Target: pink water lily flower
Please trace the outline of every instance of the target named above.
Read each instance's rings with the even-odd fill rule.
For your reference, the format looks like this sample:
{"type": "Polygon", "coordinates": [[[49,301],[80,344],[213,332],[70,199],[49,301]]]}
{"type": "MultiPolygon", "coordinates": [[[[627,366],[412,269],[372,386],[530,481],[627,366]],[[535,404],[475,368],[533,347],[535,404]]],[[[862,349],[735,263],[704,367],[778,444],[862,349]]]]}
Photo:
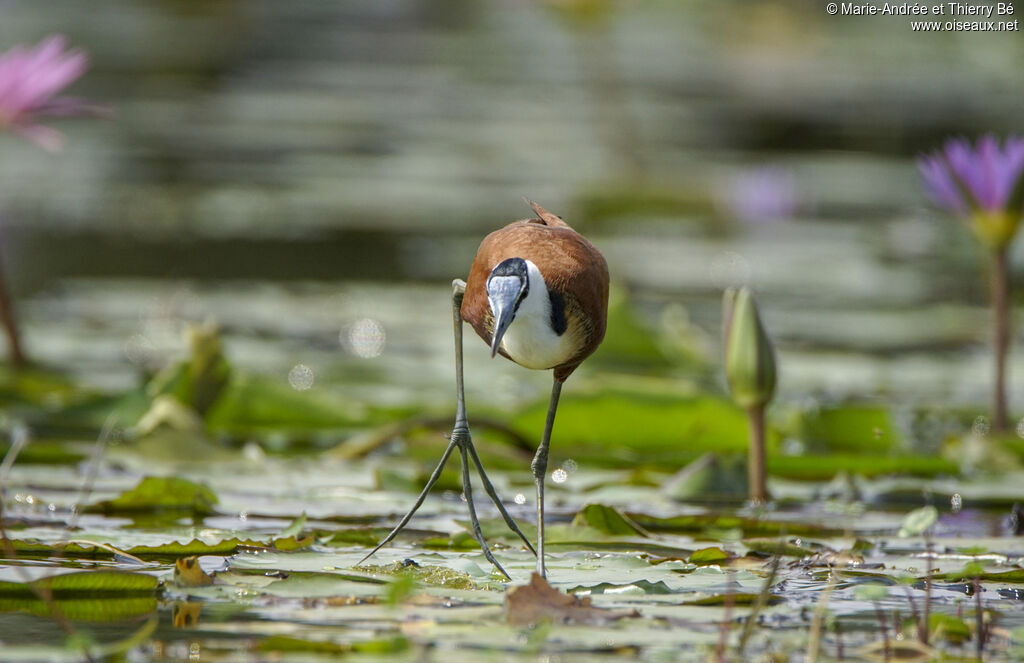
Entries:
{"type": "Polygon", "coordinates": [[[83,51],[76,49],[67,50],[64,36],[54,35],[46,38],[34,47],[19,45],[0,55],[0,130],[9,129],[49,151],[59,150],[63,143],[63,135],[56,130],[38,123],[40,117],[64,117],[96,113],[97,109],[81,99],[55,96],[63,89],[80,77],[88,68],[88,57],[83,51]]]}

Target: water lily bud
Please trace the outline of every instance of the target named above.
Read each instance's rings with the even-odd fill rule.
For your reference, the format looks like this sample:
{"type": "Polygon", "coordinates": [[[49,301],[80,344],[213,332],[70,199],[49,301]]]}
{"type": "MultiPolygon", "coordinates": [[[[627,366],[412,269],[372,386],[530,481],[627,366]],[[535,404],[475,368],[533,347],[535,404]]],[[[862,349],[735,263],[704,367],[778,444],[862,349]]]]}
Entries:
{"type": "Polygon", "coordinates": [[[747,288],[736,289],[730,288],[725,291],[723,302],[723,340],[725,351],[725,367],[727,380],[734,399],[741,407],[748,408],[764,405],[772,398],[776,383],[776,369],[774,348],[761,322],[753,296],[747,288]]]}

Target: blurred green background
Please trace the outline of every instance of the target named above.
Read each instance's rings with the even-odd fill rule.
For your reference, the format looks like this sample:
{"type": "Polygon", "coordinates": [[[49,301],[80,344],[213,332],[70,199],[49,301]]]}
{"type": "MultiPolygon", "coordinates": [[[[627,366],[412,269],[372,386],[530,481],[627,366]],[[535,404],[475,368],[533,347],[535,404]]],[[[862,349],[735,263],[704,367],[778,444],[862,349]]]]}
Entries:
{"type": "MultiPolygon", "coordinates": [[[[754,286],[781,355],[780,403],[802,408],[851,399],[904,407],[952,406],[987,413],[989,373],[987,295],[980,254],[964,228],[927,205],[913,159],[951,134],[1020,131],[1024,45],[1019,33],[914,33],[906,17],[829,16],[820,2],[685,1],[263,0],[20,0],[0,3],[0,47],[61,33],[91,54],[92,68],[71,91],[115,108],[114,119],[62,121],[68,146],[53,156],[8,135],[0,136],[0,248],[15,290],[30,356],[103,390],[125,389],[187,352],[184,326],[213,317],[222,326],[225,351],[236,367],[286,386],[339,396],[354,404],[446,412],[453,400],[449,281],[465,275],[478,242],[489,230],[530,214],[521,197],[536,199],[589,236],[607,255],[614,281],[613,323],[605,347],[575,375],[564,403],[633,375],[660,397],[718,390],[720,289],[742,281],[754,286]],[[782,176],[789,200],[780,218],[741,219],[731,201],[764,169],[782,176]]],[[[474,337],[467,348],[469,404],[515,411],[545,397],[549,376],[490,359],[474,337]]],[[[1024,353],[1012,354],[1011,376],[1024,374],[1024,353]]],[[[1024,397],[1011,383],[1011,404],[1024,397]]]]}

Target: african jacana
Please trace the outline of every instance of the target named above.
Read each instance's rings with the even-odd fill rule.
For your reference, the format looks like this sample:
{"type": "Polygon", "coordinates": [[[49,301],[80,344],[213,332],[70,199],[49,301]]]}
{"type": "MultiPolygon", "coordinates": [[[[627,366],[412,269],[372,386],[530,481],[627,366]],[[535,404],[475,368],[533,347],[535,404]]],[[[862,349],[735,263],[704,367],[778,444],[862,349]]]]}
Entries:
{"type": "Polygon", "coordinates": [[[482,534],[472,496],[469,459],[473,460],[485,490],[507,523],[537,557],[537,573],[544,577],[544,480],[547,467],[550,440],[562,384],[601,343],[606,329],[609,276],[606,262],[601,252],[560,218],[528,200],[538,218],[516,221],[488,235],[482,242],[473,261],[467,281],[453,281],[453,300],[457,398],[456,418],[449,445],[412,508],[382,542],[362,560],[369,558],[398,534],[421,505],[456,446],[460,450],[463,488],[475,537],[485,556],[507,578],[511,579],[492,554],[482,534]],[[538,540],[536,551],[507,512],[486,474],[471,439],[466,412],[463,384],[462,323],[464,319],[490,347],[492,357],[497,353],[529,369],[553,369],[553,384],[543,435],[531,465],[537,490],[538,540]]]}

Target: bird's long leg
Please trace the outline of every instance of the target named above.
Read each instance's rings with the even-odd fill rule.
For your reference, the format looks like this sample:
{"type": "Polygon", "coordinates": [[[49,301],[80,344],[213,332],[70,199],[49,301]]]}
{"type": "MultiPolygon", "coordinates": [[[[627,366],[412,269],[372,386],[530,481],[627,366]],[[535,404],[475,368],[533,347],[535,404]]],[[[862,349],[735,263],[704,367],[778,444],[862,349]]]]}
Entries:
{"type": "Polygon", "coordinates": [[[493,485],[489,479],[474,446],[471,443],[468,447],[468,451],[475,465],[482,482],[485,491],[498,509],[508,527],[517,534],[531,552],[536,556],[537,553],[533,545],[522,532],[514,520],[505,508],[493,485]]]}
{"type": "Polygon", "coordinates": [[[561,389],[562,383],[559,379],[555,378],[553,384],[543,435],[541,441],[531,465],[534,474],[537,491],[537,521],[538,537],[536,571],[542,578],[547,576],[544,561],[544,481],[547,468],[550,440],[561,389]]]}
{"type": "Polygon", "coordinates": [[[455,280],[453,284],[453,325],[454,331],[457,397],[457,408],[455,422],[448,447],[411,510],[404,516],[396,527],[368,554],[359,563],[363,562],[392,540],[406,525],[424,501],[428,493],[438,479],[453,450],[457,447],[462,457],[464,493],[466,497],[474,530],[474,534],[481,545],[487,559],[508,579],[508,574],[495,559],[483,539],[472,498],[472,490],[469,480],[468,459],[467,454],[471,456],[482,478],[485,490],[497,507],[508,525],[526,544],[533,553],[533,547],[506,511],[492,484],[484,472],[483,468],[471,439],[466,413],[463,376],[462,327],[461,307],[465,291],[465,281],[455,280]]]}
{"type": "MultiPolygon", "coordinates": [[[[467,503],[474,537],[481,546],[483,553],[490,563],[510,581],[510,576],[495,558],[486,542],[482,532],[473,501],[471,480],[468,457],[467,445],[460,445],[460,450],[462,470],[463,493],[467,503]]],[[[473,448],[470,443],[468,448],[473,448]]]]}

